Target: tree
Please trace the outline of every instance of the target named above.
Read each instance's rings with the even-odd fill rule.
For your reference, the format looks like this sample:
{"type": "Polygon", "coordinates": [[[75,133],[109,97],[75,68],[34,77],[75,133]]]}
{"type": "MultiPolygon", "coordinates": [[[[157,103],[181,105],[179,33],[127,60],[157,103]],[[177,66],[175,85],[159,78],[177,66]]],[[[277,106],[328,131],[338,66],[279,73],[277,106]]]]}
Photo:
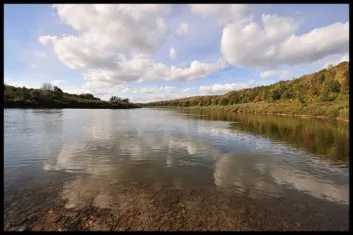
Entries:
{"type": "Polygon", "coordinates": [[[54,87],[53,91],[54,93],[54,97],[57,98],[62,98],[63,96],[63,92],[59,87],[55,86],[54,87]]]}
{"type": "Polygon", "coordinates": [[[116,96],[112,96],[110,99],[110,102],[120,102],[123,100],[121,98],[116,96]]]}
{"type": "Polygon", "coordinates": [[[336,80],[328,80],[324,85],[322,92],[319,98],[322,101],[331,101],[337,98],[338,95],[341,89],[341,87],[340,83],[336,80]]]}
{"type": "Polygon", "coordinates": [[[88,93],[83,93],[85,94],[81,94],[80,97],[88,99],[95,99],[95,98],[92,94],[88,93]]]}
{"type": "Polygon", "coordinates": [[[224,106],[228,104],[228,99],[224,97],[222,98],[221,99],[219,102],[220,105],[224,106]]]}
{"type": "Polygon", "coordinates": [[[122,100],[122,102],[127,103],[129,103],[129,99],[127,98],[126,98],[122,100]]]}
{"type": "Polygon", "coordinates": [[[53,87],[51,83],[44,83],[41,85],[41,89],[44,90],[48,90],[52,91],[53,89],[53,87]]]}
{"type": "Polygon", "coordinates": [[[277,100],[281,98],[281,96],[280,92],[276,89],[270,91],[270,96],[272,100],[277,100]]]}
{"type": "Polygon", "coordinates": [[[331,92],[340,92],[341,85],[340,84],[337,80],[330,80],[327,85],[328,86],[328,90],[331,92]]]}

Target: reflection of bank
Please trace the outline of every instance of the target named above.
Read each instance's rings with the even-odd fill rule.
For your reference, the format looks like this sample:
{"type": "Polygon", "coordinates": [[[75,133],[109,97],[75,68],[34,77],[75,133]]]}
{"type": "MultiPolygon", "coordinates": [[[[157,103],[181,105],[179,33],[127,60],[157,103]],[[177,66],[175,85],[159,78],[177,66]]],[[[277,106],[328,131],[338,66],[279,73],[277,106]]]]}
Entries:
{"type": "MultiPolygon", "coordinates": [[[[223,128],[224,123],[204,125],[199,123],[195,126],[190,128],[191,132],[182,129],[178,131],[179,124],[158,123],[162,126],[156,131],[151,129],[154,125],[148,126],[141,122],[134,123],[136,119],[116,120],[112,112],[109,120],[91,122],[88,118],[84,131],[85,135],[82,139],[64,146],[54,164],[46,164],[45,169],[61,170],[71,172],[81,172],[87,174],[78,176],[77,180],[66,184],[63,193],[67,199],[73,202],[68,207],[74,207],[87,201],[87,197],[99,197],[98,201],[108,198],[116,183],[149,180],[159,187],[165,185],[179,189],[183,187],[183,180],[195,183],[191,178],[200,173],[200,168],[204,167],[203,163],[215,163],[213,177],[215,186],[222,188],[234,188],[253,196],[261,194],[269,194],[273,196],[281,195],[288,184],[300,191],[304,191],[313,196],[322,198],[321,193],[334,200],[341,200],[348,203],[348,185],[341,186],[338,181],[328,174],[324,176],[332,181],[323,181],[319,175],[314,173],[315,165],[311,166],[304,161],[305,157],[294,155],[286,145],[274,144],[267,139],[254,137],[254,135],[231,131],[223,128]],[[239,151],[250,152],[252,147],[254,155],[250,156],[241,155],[239,151]],[[203,138],[189,138],[194,130],[203,138]],[[295,163],[285,160],[289,156],[298,159],[295,163]],[[195,174],[183,177],[181,173],[189,173],[194,170],[195,174]],[[214,140],[211,145],[205,142],[214,140]],[[167,175],[173,171],[174,176],[167,175]]],[[[211,175],[208,170],[202,177],[207,177],[211,175]]],[[[98,120],[99,112],[91,119],[98,120]]]]}
{"type": "Polygon", "coordinates": [[[295,168],[278,160],[274,162],[270,156],[256,156],[236,154],[223,155],[217,162],[214,174],[214,182],[218,187],[227,188],[231,187],[246,194],[251,197],[256,197],[269,195],[277,197],[284,193],[284,189],[294,189],[310,195],[317,198],[330,200],[346,204],[349,204],[349,198],[348,185],[340,185],[339,182],[335,182],[334,177],[325,176],[325,178],[331,178],[331,180],[325,180],[318,175],[313,174],[309,171],[312,169],[301,170],[299,166],[295,168]]]}

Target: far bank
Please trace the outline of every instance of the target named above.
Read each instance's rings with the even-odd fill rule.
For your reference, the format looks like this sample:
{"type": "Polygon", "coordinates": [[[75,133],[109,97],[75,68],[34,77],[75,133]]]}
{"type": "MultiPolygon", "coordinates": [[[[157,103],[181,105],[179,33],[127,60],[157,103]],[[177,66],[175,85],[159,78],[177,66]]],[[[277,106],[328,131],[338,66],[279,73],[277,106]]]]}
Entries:
{"type": "Polygon", "coordinates": [[[303,104],[297,101],[293,101],[291,102],[280,102],[266,103],[268,102],[250,103],[238,104],[221,106],[217,105],[211,106],[196,106],[182,107],[160,106],[159,107],[182,110],[199,110],[220,111],[238,113],[253,113],[273,115],[290,116],[295,116],[313,118],[330,119],[342,121],[349,122],[349,106],[348,102],[321,102],[309,103],[303,104]]]}

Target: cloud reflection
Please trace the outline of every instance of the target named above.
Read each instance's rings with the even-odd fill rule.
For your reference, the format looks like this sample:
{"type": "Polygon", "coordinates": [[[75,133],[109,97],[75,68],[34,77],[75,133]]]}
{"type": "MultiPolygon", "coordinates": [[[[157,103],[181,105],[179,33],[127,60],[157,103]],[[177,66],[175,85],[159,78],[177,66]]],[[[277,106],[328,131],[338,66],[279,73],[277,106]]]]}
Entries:
{"type": "MultiPolygon", "coordinates": [[[[268,138],[260,138],[250,134],[226,130],[221,128],[224,123],[213,124],[207,121],[197,123],[189,128],[177,128],[183,125],[186,120],[176,118],[162,121],[154,114],[152,120],[147,112],[144,120],[151,120],[149,125],[130,117],[127,113],[117,112],[117,116],[100,114],[98,117],[109,120],[92,121],[86,120],[82,138],[64,145],[55,163],[46,165],[44,170],[60,170],[70,172],[80,173],[75,181],[67,182],[63,190],[63,196],[67,201],[67,208],[78,208],[87,203],[102,207],[109,207],[114,200],[115,191],[119,183],[144,183],[149,184],[156,190],[166,187],[182,190],[187,184],[197,188],[207,184],[209,178],[217,188],[229,190],[234,189],[251,197],[267,196],[274,197],[285,196],[285,189],[295,189],[315,197],[349,204],[348,195],[348,181],[339,171],[330,173],[325,165],[317,165],[307,160],[312,156],[300,154],[286,145],[278,143],[274,144],[268,138]],[[162,123],[159,129],[151,128],[162,123]],[[226,152],[223,146],[229,146],[226,152]],[[247,151],[252,146],[254,151],[247,151]],[[94,124],[95,128],[87,127],[94,124]]],[[[96,119],[98,114],[87,118],[96,119]]],[[[165,116],[171,115],[166,112],[165,116]]]]}

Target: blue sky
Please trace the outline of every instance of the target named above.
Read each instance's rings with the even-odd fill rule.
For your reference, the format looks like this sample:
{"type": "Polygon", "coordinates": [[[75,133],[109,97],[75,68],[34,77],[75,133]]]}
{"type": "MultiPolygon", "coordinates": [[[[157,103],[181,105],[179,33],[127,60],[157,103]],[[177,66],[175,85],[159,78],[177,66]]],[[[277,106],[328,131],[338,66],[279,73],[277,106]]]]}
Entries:
{"type": "Polygon", "coordinates": [[[144,102],[196,95],[221,94],[233,89],[239,89],[275,83],[280,80],[286,80],[323,69],[329,64],[334,64],[348,60],[349,36],[349,6],[345,4],[291,4],[239,5],[233,4],[211,5],[150,5],[146,4],[122,5],[81,5],[7,4],[4,9],[5,65],[5,83],[12,85],[39,88],[43,82],[50,82],[67,92],[78,93],[91,93],[103,99],[107,99],[113,95],[127,97],[136,102],[144,102]]]}

